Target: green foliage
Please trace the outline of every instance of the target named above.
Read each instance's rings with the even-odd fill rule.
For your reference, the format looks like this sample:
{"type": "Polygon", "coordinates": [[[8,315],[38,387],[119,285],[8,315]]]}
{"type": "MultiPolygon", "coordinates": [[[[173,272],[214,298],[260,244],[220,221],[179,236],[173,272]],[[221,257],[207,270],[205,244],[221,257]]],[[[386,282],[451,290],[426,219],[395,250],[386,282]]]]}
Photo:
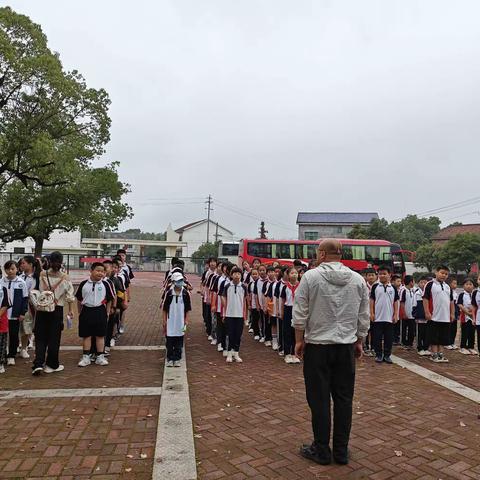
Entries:
{"type": "Polygon", "coordinates": [[[390,223],[384,219],[373,219],[368,227],[364,227],[356,225],[349,234],[349,238],[364,239],[381,239],[391,241],[400,244],[403,249],[408,250],[415,251],[422,245],[428,244],[435,233],[439,232],[440,226],[440,220],[436,217],[420,218],[415,215],[407,215],[404,219],[390,223]]]}
{"type": "Polygon", "coordinates": [[[465,272],[469,273],[473,263],[480,263],[480,235],[469,233],[457,235],[444,244],[441,249],[441,260],[448,265],[453,272],[465,271],[465,272]]]}
{"type": "Polygon", "coordinates": [[[219,247],[219,242],[218,242],[213,243],[209,242],[202,245],[201,245],[197,251],[193,253],[192,258],[192,259],[196,259],[198,260],[202,259],[206,259],[210,257],[215,257],[215,259],[218,255],[219,247]]]}
{"type": "Polygon", "coordinates": [[[105,90],[88,88],[84,79],[77,71],[64,72],[58,55],[50,50],[40,26],[35,24],[27,17],[16,13],[8,7],[0,8],[0,237],[4,242],[33,236],[40,243],[49,236],[54,229],[71,230],[78,228],[104,229],[117,227],[118,222],[131,215],[131,209],[121,201],[123,195],[128,192],[128,186],[119,182],[116,163],[101,168],[92,168],[92,161],[104,152],[104,148],[109,139],[110,119],[108,115],[109,98],[105,90]]]}
{"type": "Polygon", "coordinates": [[[431,273],[437,265],[441,262],[441,247],[438,246],[432,243],[428,243],[420,246],[416,251],[415,260],[415,266],[422,268],[426,268],[431,273]]]}

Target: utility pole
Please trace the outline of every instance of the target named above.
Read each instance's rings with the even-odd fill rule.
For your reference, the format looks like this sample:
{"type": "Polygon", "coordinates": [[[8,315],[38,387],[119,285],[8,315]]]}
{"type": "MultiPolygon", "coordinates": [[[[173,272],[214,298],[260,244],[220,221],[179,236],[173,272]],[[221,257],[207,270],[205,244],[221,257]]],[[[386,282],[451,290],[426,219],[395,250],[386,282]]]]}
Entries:
{"type": "Polygon", "coordinates": [[[210,220],[212,208],[211,206],[213,202],[212,196],[209,193],[209,195],[206,202],[207,206],[207,238],[206,240],[208,244],[209,242],[210,224],[210,220]]]}
{"type": "Polygon", "coordinates": [[[261,220],[259,232],[260,236],[260,239],[265,239],[267,238],[266,234],[269,232],[265,229],[265,222],[261,220]]]}

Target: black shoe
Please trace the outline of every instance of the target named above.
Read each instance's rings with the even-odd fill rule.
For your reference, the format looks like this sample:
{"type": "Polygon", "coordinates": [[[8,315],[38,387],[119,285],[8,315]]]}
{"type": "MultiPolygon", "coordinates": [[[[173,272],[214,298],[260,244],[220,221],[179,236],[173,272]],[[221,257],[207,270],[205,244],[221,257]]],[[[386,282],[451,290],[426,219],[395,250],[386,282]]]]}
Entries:
{"type": "Polygon", "coordinates": [[[383,355],[376,355],[375,361],[378,363],[382,363],[383,361],[383,355]]]}
{"type": "Polygon", "coordinates": [[[300,453],[303,457],[313,461],[321,465],[327,465],[331,464],[332,460],[331,451],[328,446],[320,447],[313,443],[310,445],[304,444],[300,449],[300,453]]]}
{"type": "Polygon", "coordinates": [[[383,359],[384,362],[388,364],[393,364],[393,362],[390,356],[385,356],[383,359]]]}
{"type": "Polygon", "coordinates": [[[343,450],[335,451],[334,449],[333,458],[335,462],[336,463],[340,465],[347,465],[349,462],[349,456],[348,449],[341,449],[343,450]]]}

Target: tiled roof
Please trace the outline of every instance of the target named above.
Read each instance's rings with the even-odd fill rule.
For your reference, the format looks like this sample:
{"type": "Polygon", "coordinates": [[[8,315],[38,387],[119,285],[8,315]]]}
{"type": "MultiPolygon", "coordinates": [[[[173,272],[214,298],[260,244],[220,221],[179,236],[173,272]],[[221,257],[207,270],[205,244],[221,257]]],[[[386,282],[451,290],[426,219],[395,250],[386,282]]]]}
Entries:
{"type": "Polygon", "coordinates": [[[450,239],[459,234],[472,233],[480,235],[480,224],[467,224],[463,225],[449,226],[442,229],[436,234],[432,238],[433,241],[446,241],[450,239]]]}
{"type": "Polygon", "coordinates": [[[297,216],[297,224],[347,224],[370,223],[372,219],[379,219],[378,213],[372,212],[364,213],[366,212],[299,212],[297,216]]]}

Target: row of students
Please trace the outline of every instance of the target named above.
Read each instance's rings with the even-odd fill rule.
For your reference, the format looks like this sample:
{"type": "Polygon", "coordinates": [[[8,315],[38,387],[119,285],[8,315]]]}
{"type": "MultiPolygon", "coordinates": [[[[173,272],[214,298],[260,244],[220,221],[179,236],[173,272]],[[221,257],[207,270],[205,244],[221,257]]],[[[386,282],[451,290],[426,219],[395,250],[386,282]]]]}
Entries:
{"type": "MultiPolygon", "coordinates": [[[[14,366],[17,354],[27,360],[30,356],[27,350],[29,343],[34,344],[35,352],[32,369],[33,375],[58,372],[65,368],[59,361],[61,336],[64,326],[64,306],[68,307],[69,321],[73,319],[74,288],[63,268],[63,255],[59,252],[53,252],[49,257],[42,259],[42,264],[32,256],[25,256],[17,263],[11,260],[4,265],[5,276],[1,279],[0,312],[0,373],[5,373],[5,365],[14,366]],[[55,308],[54,312],[36,311],[29,299],[32,290],[47,291],[54,292],[55,308]]],[[[117,326],[117,334],[121,333],[122,315],[128,306],[127,290],[134,275],[130,267],[125,261],[127,253],[123,250],[118,250],[118,256],[111,260],[93,264],[89,280],[82,282],[75,297],[79,300],[79,336],[83,338],[84,354],[78,366],[85,366],[98,357],[98,364],[109,364],[105,358],[109,353],[109,347],[114,344],[114,327],[117,326]],[[87,351],[90,362],[85,358],[87,351]],[[91,346],[93,338],[95,345],[91,346]]]]}

